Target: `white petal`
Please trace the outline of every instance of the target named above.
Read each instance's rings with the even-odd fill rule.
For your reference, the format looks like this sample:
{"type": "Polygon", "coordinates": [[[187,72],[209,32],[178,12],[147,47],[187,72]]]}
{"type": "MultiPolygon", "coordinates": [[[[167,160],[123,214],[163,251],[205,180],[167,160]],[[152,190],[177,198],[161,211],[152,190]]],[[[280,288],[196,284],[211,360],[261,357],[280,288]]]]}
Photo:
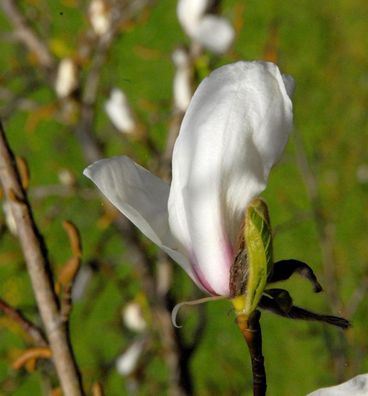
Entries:
{"type": "Polygon", "coordinates": [[[191,77],[191,70],[188,68],[182,68],[177,70],[174,77],[173,86],[174,99],[175,107],[182,112],[186,111],[189,105],[192,96],[191,77]]]}
{"type": "Polygon", "coordinates": [[[190,57],[188,51],[184,49],[179,47],[180,48],[175,49],[172,54],[172,60],[176,68],[185,68],[190,66],[190,57]]]}
{"type": "Polygon", "coordinates": [[[177,6],[177,13],[178,19],[184,30],[188,35],[192,35],[197,28],[200,20],[206,11],[209,5],[209,0],[179,0],[177,6]]]}
{"type": "Polygon", "coordinates": [[[55,82],[55,90],[58,97],[63,98],[67,97],[75,91],[78,86],[78,70],[77,66],[73,60],[69,58],[65,58],[60,61],[58,67],[57,74],[55,82]]]}
{"type": "Polygon", "coordinates": [[[91,267],[87,265],[83,265],[77,273],[75,280],[73,281],[72,296],[72,302],[77,301],[81,299],[84,295],[93,277],[93,271],[91,267]]]}
{"type": "Polygon", "coordinates": [[[148,238],[162,249],[175,261],[183,268],[199,287],[201,286],[192,270],[191,266],[186,256],[177,250],[178,243],[171,233],[168,223],[168,214],[167,205],[169,193],[169,185],[139,165],[135,163],[127,157],[122,156],[97,161],[85,169],[84,175],[92,180],[111,203],[120,211],[145,234],[148,238]]]}
{"type": "Polygon", "coordinates": [[[108,6],[103,0],[92,0],[89,7],[89,16],[91,24],[94,30],[97,35],[101,36],[106,33],[107,33],[110,28],[111,24],[111,16],[109,11],[108,6]]]}
{"type": "Polygon", "coordinates": [[[141,305],[136,302],[132,301],[125,306],[122,313],[123,315],[123,320],[127,328],[133,331],[138,332],[142,332],[146,329],[147,325],[145,319],[144,319],[141,305]]]}
{"type": "Polygon", "coordinates": [[[126,376],[130,375],[136,368],[140,357],[144,349],[146,343],[145,339],[139,339],[133,343],[122,355],[120,355],[116,362],[116,368],[119,374],[126,376]]]}
{"type": "Polygon", "coordinates": [[[368,374],[361,374],[346,382],[342,384],[335,386],[327,388],[323,388],[313,392],[307,396],[364,396],[368,395],[368,374]]]}
{"type": "Polygon", "coordinates": [[[173,53],[172,58],[174,63],[176,67],[176,70],[173,82],[173,95],[175,107],[177,109],[181,112],[185,112],[190,102],[192,95],[192,71],[190,66],[190,62],[189,55],[184,49],[178,48],[173,53]]]}
{"type": "Polygon", "coordinates": [[[169,200],[169,221],[172,232],[187,251],[195,271],[206,289],[212,294],[229,295],[229,271],[233,261],[235,238],[238,232],[245,207],[265,189],[270,169],[279,158],[287,141],[292,125],[292,104],[288,95],[281,75],[276,65],[264,62],[239,62],[218,69],[202,82],[194,95],[184,118],[179,135],[174,148],[173,159],[173,177],[169,200]]]}
{"type": "Polygon", "coordinates": [[[111,121],[116,128],[121,132],[130,133],[134,131],[136,124],[133,112],[130,106],[127,98],[124,92],[119,89],[115,88],[111,92],[110,97],[105,104],[105,110],[111,121]]]}
{"type": "Polygon", "coordinates": [[[145,169],[128,158],[129,157],[122,156],[108,159],[103,159],[92,164],[84,171],[84,175],[91,179],[108,199],[114,205],[150,239],[156,244],[160,245],[164,242],[171,241],[167,218],[167,203],[169,192],[169,185],[149,172],[145,169]]]}
{"type": "Polygon", "coordinates": [[[225,53],[230,47],[234,39],[235,33],[233,28],[229,22],[225,18],[214,15],[205,15],[200,21],[197,28],[192,34],[192,37],[203,46],[213,52],[220,54],[225,53]]]}

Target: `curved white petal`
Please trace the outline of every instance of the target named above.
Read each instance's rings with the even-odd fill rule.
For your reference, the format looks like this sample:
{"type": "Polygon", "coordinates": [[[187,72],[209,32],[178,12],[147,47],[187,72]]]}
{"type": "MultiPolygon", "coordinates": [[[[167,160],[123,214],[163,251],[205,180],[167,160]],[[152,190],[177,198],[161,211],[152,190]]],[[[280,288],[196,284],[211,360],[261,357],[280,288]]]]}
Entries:
{"type": "Polygon", "coordinates": [[[170,235],[167,218],[167,201],[169,193],[169,185],[126,157],[122,156],[99,160],[91,165],[84,171],[84,175],[91,179],[108,199],[115,206],[131,221],[150,239],[156,244],[160,245],[169,239],[170,235]]]}
{"type": "Polygon", "coordinates": [[[320,389],[309,394],[308,396],[364,396],[368,395],[368,374],[362,374],[357,376],[346,382],[336,386],[325,388],[320,389]]]}
{"type": "Polygon", "coordinates": [[[221,54],[226,52],[230,47],[233,41],[235,36],[235,32],[232,26],[225,18],[214,15],[206,15],[201,19],[199,24],[192,34],[193,39],[200,43],[204,47],[215,53],[221,54]]]}
{"type": "Polygon", "coordinates": [[[174,148],[173,159],[173,177],[169,200],[169,220],[171,231],[187,251],[194,270],[204,286],[212,294],[229,295],[229,274],[233,259],[235,239],[238,232],[245,207],[264,190],[270,169],[279,158],[287,141],[292,125],[292,103],[287,93],[283,79],[276,65],[264,62],[239,62],[218,69],[202,82],[194,95],[184,118],[179,135],[174,148]]]}
{"type": "Polygon", "coordinates": [[[171,233],[168,222],[168,214],[167,205],[169,193],[169,185],[148,171],[125,156],[121,156],[100,160],[87,167],[84,171],[84,175],[92,180],[111,203],[133,223],[153,242],[161,248],[183,268],[199,287],[202,287],[193,271],[191,266],[186,256],[177,250],[177,242],[171,233]]]}

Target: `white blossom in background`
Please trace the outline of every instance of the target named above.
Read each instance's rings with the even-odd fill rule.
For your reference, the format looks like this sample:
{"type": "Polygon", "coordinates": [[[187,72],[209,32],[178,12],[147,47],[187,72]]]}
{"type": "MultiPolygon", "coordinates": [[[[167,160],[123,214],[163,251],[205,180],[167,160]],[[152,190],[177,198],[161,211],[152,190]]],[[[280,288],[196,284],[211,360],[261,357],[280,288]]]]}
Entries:
{"type": "Polygon", "coordinates": [[[201,19],[205,14],[210,4],[210,0],[179,0],[177,4],[177,13],[178,19],[184,30],[188,35],[188,36],[192,36],[195,32],[199,24],[201,19]]]}
{"type": "Polygon", "coordinates": [[[137,332],[143,332],[147,327],[145,319],[144,319],[141,305],[136,302],[129,302],[124,308],[122,313],[123,321],[126,327],[131,330],[137,332]]]}
{"type": "Polygon", "coordinates": [[[77,89],[78,85],[78,68],[76,64],[72,59],[68,58],[64,58],[59,62],[55,83],[55,92],[59,98],[65,98],[69,96],[77,89]]]}
{"type": "Polygon", "coordinates": [[[326,388],[322,388],[311,393],[306,396],[368,396],[368,374],[362,374],[353,378],[346,382],[336,386],[326,388]]]}
{"type": "Polygon", "coordinates": [[[116,361],[116,369],[118,373],[124,376],[128,376],[134,372],[137,367],[138,362],[141,355],[144,349],[145,339],[140,339],[135,341],[134,341],[122,355],[120,355],[116,361]]]}
{"type": "Polygon", "coordinates": [[[363,184],[368,183],[368,164],[362,164],[358,166],[356,172],[356,176],[359,183],[363,184]]]}
{"type": "Polygon", "coordinates": [[[228,51],[234,39],[235,33],[233,28],[229,22],[223,18],[215,15],[207,15],[202,18],[200,23],[193,37],[193,39],[209,50],[215,53],[222,54],[228,51]]]}
{"type": "Polygon", "coordinates": [[[111,16],[109,8],[105,1],[101,0],[92,0],[90,4],[88,13],[89,15],[90,22],[95,32],[98,36],[101,36],[108,32],[111,26],[111,16]]]}
{"type": "Polygon", "coordinates": [[[125,156],[100,160],[89,166],[84,172],[97,186],[109,200],[149,238],[183,268],[200,289],[212,296],[230,297],[230,272],[237,250],[237,239],[246,207],[266,188],[269,173],[282,154],[292,127],[292,104],[290,96],[293,86],[291,77],[283,76],[274,63],[256,61],[252,62],[239,62],[221,67],[210,74],[198,87],[185,114],[173,151],[172,162],[172,179],[171,186],[125,156]]]}
{"type": "Polygon", "coordinates": [[[83,265],[77,273],[76,277],[73,283],[72,294],[72,299],[73,301],[77,301],[81,299],[85,293],[91,281],[93,276],[93,272],[92,268],[88,265],[83,265]]]}
{"type": "Polygon", "coordinates": [[[173,88],[174,104],[177,109],[182,112],[185,112],[190,102],[192,95],[192,73],[190,65],[190,60],[187,51],[181,48],[178,48],[173,52],[172,57],[173,62],[176,68],[173,83],[173,88]]]}
{"type": "Polygon", "coordinates": [[[212,52],[220,54],[224,53],[230,48],[235,36],[235,31],[231,24],[223,17],[206,13],[214,2],[211,0],[179,0],[177,4],[177,13],[178,19],[183,29],[190,38],[212,52]]]}
{"type": "Polygon", "coordinates": [[[5,200],[3,203],[3,210],[5,218],[5,221],[8,229],[12,235],[16,236],[18,235],[17,228],[17,224],[14,217],[11,206],[8,201],[5,200]]]}
{"type": "Polygon", "coordinates": [[[111,90],[109,99],[105,103],[105,110],[108,116],[112,123],[120,132],[125,133],[132,133],[136,127],[136,123],[134,115],[127,98],[124,92],[117,88],[111,90]]]}
{"type": "Polygon", "coordinates": [[[74,175],[73,174],[69,169],[63,168],[59,170],[58,174],[58,178],[61,184],[65,186],[70,188],[74,186],[76,184],[76,180],[74,175]]]}

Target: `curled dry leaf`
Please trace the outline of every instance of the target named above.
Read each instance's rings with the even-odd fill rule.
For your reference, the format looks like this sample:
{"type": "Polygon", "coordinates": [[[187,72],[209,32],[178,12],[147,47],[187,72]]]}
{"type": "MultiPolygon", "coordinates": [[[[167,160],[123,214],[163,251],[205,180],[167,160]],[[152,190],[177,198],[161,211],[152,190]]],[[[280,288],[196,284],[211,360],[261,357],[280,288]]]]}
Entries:
{"type": "Polygon", "coordinates": [[[48,347],[40,347],[38,348],[32,348],[27,350],[19,357],[13,362],[12,367],[17,370],[18,370],[24,366],[29,362],[36,361],[39,359],[49,359],[52,357],[52,353],[50,348],[48,347]]]}

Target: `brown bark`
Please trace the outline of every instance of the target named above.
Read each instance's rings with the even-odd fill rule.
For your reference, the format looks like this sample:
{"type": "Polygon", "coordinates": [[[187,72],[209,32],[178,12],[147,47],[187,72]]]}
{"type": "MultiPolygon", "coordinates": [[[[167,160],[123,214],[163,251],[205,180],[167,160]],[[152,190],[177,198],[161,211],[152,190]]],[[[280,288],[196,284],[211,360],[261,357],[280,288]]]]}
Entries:
{"type": "Polygon", "coordinates": [[[80,396],[84,394],[82,388],[81,381],[68,337],[67,324],[61,320],[57,298],[54,292],[50,266],[48,259],[46,247],[35,223],[27,195],[22,186],[16,165],[15,158],[9,146],[3,129],[0,122],[0,179],[6,198],[10,203],[17,226],[17,230],[40,315],[42,319],[49,344],[52,352],[53,360],[64,394],[70,396],[80,396]]]}

